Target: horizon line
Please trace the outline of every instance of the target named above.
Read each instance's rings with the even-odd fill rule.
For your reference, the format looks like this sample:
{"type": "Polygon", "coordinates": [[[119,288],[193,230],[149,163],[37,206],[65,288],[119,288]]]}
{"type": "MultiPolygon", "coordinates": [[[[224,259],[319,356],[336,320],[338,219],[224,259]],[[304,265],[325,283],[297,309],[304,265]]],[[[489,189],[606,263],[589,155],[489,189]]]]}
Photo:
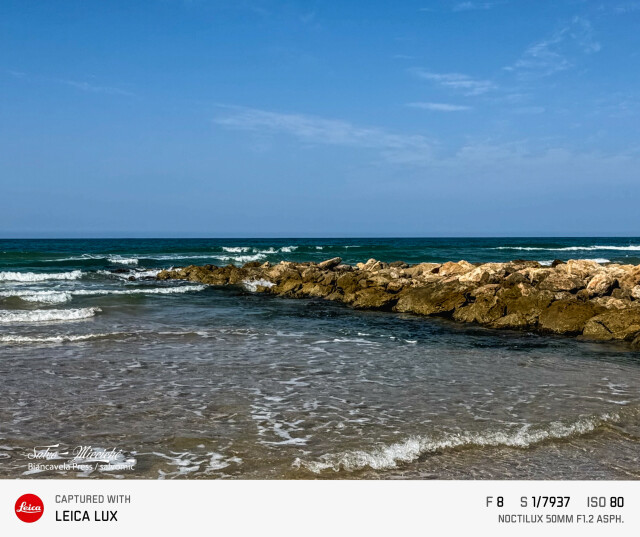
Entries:
{"type": "Polygon", "coordinates": [[[158,236],[68,236],[64,235],[58,236],[0,236],[0,240],[185,240],[310,240],[319,239],[338,240],[363,239],[383,239],[387,240],[396,239],[534,239],[538,238],[555,239],[600,239],[604,238],[619,239],[640,239],[640,235],[629,235],[625,234],[617,235],[555,235],[543,234],[541,235],[435,235],[431,236],[423,235],[345,235],[337,236],[325,235],[287,236],[283,235],[261,236],[245,236],[241,235],[223,236],[196,236],[192,235],[158,236]]]}

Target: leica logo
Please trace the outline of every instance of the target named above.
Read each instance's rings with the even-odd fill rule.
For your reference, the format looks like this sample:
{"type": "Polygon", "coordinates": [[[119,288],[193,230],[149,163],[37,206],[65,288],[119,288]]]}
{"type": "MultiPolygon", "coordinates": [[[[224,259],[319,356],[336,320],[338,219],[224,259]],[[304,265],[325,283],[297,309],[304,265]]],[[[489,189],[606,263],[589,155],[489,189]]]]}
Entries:
{"type": "Polygon", "coordinates": [[[26,502],[22,502],[22,503],[19,508],[16,512],[22,512],[29,513],[38,512],[42,512],[42,508],[38,505],[33,506],[35,505],[27,504],[26,502]]]}
{"type": "Polygon", "coordinates": [[[44,510],[44,506],[42,500],[37,495],[31,494],[25,494],[16,500],[15,509],[16,516],[22,521],[28,523],[34,522],[40,519],[44,510]]]}

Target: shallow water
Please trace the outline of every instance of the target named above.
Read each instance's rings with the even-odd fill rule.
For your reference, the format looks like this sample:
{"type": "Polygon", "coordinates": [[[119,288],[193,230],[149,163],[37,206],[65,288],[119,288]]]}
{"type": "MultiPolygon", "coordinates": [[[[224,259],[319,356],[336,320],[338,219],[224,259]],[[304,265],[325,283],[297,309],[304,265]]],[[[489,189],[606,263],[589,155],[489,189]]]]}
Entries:
{"type": "MultiPolygon", "coordinates": [[[[205,246],[221,256],[258,255],[253,249],[276,252],[269,258],[311,258],[319,245],[318,260],[338,254],[350,262],[383,257],[365,242],[351,239],[324,251],[330,241],[219,241],[176,244],[170,241],[0,241],[0,381],[0,476],[7,477],[266,478],[425,478],[637,479],[640,475],[640,354],[623,347],[518,332],[498,331],[407,315],[356,311],[323,300],[290,300],[256,294],[242,287],[223,288],[144,279],[161,267],[180,263],[176,256],[203,255],[205,246]],[[118,461],[129,461],[133,470],[117,470],[98,462],[92,471],[29,471],[30,454],[50,444],[59,452],[82,446],[122,451],[118,461]]],[[[504,239],[476,246],[476,257],[450,241],[430,247],[413,241],[388,254],[387,260],[431,261],[438,257],[417,250],[446,251],[447,258],[477,261],[521,257],[499,251],[504,239]]],[[[640,239],[583,239],[582,246],[620,246],[614,254],[628,259],[640,239]]],[[[543,239],[556,248],[576,248],[575,242],[543,239]]],[[[577,258],[575,250],[553,250],[577,258]]],[[[522,239],[520,248],[536,242],[522,239]]],[[[209,257],[194,262],[217,262],[209,257]]]]}

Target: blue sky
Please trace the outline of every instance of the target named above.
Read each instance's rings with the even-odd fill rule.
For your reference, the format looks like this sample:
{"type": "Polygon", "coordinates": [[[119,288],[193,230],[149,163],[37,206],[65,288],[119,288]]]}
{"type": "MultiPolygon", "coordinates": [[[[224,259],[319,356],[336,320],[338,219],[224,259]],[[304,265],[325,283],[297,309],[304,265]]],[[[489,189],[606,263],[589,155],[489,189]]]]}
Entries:
{"type": "Polygon", "coordinates": [[[640,1],[556,1],[500,0],[484,2],[434,1],[216,1],[196,0],[32,2],[3,0],[0,17],[0,236],[379,236],[640,235],[640,1]]]}

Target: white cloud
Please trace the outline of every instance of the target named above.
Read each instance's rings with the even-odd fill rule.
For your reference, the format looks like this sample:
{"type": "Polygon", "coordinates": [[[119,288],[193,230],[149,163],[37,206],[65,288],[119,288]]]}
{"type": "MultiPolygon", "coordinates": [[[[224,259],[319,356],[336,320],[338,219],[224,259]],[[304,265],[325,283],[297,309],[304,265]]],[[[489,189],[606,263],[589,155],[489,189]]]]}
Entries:
{"type": "Polygon", "coordinates": [[[431,81],[440,85],[460,92],[468,96],[473,96],[482,94],[490,91],[496,89],[496,85],[492,82],[487,80],[475,79],[466,74],[456,73],[435,73],[419,69],[414,69],[413,72],[420,78],[431,81]]]}
{"type": "Polygon", "coordinates": [[[517,71],[521,74],[544,76],[548,76],[557,72],[565,70],[572,66],[571,64],[565,57],[555,50],[554,46],[561,42],[562,38],[557,37],[548,40],[544,40],[533,44],[526,49],[521,58],[516,61],[514,65],[505,69],[512,71],[517,71]]]}
{"type": "Polygon", "coordinates": [[[214,119],[215,123],[225,127],[262,133],[287,134],[309,143],[318,144],[365,148],[378,150],[386,160],[396,162],[412,162],[428,160],[433,156],[432,142],[422,135],[395,134],[380,128],[359,126],[343,120],[323,118],[309,115],[281,113],[242,107],[222,106],[228,113],[214,119]]]}
{"type": "Polygon", "coordinates": [[[422,109],[434,111],[448,112],[463,111],[469,110],[472,108],[470,106],[462,105],[458,105],[445,103],[425,102],[415,102],[411,103],[408,103],[407,106],[422,109]]]}
{"type": "Polygon", "coordinates": [[[572,68],[574,63],[568,57],[576,52],[586,54],[598,52],[601,48],[601,44],[595,40],[592,25],[588,20],[581,17],[574,17],[570,24],[557,31],[549,38],[536,42],[529,46],[518,60],[512,65],[504,69],[515,72],[520,76],[526,78],[544,77],[572,68]]]}
{"type": "Polygon", "coordinates": [[[495,4],[495,2],[473,2],[467,1],[465,2],[461,2],[452,7],[453,11],[459,11],[482,10],[487,10],[492,8],[495,4]]]}
{"type": "Polygon", "coordinates": [[[614,7],[614,11],[619,14],[623,14],[626,13],[640,10],[640,2],[635,1],[633,2],[627,2],[614,7]]]}
{"type": "Polygon", "coordinates": [[[84,81],[60,80],[61,83],[68,85],[80,90],[89,92],[102,93],[113,95],[131,96],[134,95],[130,92],[116,87],[94,85],[84,81]]]}

